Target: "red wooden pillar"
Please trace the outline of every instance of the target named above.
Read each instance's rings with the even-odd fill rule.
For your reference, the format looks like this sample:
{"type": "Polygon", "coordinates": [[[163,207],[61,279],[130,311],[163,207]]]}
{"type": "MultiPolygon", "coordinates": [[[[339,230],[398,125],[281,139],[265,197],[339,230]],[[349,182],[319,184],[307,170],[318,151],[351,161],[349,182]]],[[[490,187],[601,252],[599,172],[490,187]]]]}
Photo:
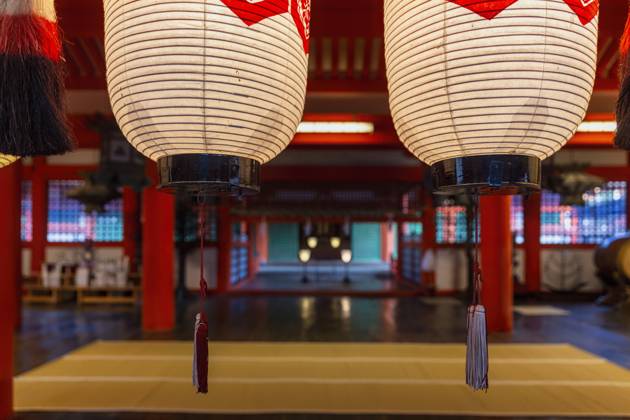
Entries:
{"type": "Polygon", "coordinates": [[[528,293],[536,293],[541,291],[541,249],[540,242],[541,220],[541,193],[533,193],[524,199],[524,240],[525,262],[525,281],[528,293]]]}
{"type": "Polygon", "coordinates": [[[481,235],[481,267],[483,279],[483,302],[486,308],[488,332],[508,332],[512,330],[513,312],[512,246],[512,239],[510,221],[510,214],[511,196],[505,195],[498,196],[482,196],[480,200],[481,235]]]}
{"type": "Polygon", "coordinates": [[[389,238],[390,236],[390,232],[389,223],[380,223],[380,230],[381,236],[380,234],[381,250],[381,260],[384,262],[389,262],[391,253],[390,242],[389,238]]]}
{"type": "Polygon", "coordinates": [[[248,252],[248,277],[249,279],[253,278],[256,274],[258,270],[258,262],[257,239],[259,227],[259,222],[247,222],[246,226],[248,234],[248,242],[247,246],[248,252]]]}
{"type": "Polygon", "coordinates": [[[160,192],[153,188],[145,188],[143,196],[143,240],[142,277],[143,299],[142,318],[144,331],[160,331],[171,330],[174,326],[174,202],[174,196],[160,192]]]}
{"type": "Polygon", "coordinates": [[[259,256],[259,264],[268,262],[268,223],[264,219],[259,223],[258,236],[258,243],[257,248],[259,256]]]}
{"type": "Polygon", "coordinates": [[[228,290],[230,285],[231,270],[232,254],[231,256],[232,246],[232,222],[230,212],[229,202],[225,200],[218,206],[218,224],[217,228],[218,238],[218,259],[217,282],[217,292],[224,292],[228,290]]]}
{"type": "Polygon", "coordinates": [[[21,278],[20,210],[20,164],[15,163],[0,169],[0,190],[3,194],[4,203],[0,208],[0,240],[3,245],[0,255],[0,308],[2,308],[2,317],[0,317],[0,419],[11,418],[13,407],[13,335],[15,326],[17,305],[16,304],[16,297],[21,278]]]}
{"type": "MultiPolygon", "coordinates": [[[[435,211],[431,194],[427,194],[425,197],[425,203],[422,215],[422,254],[423,258],[426,252],[433,252],[433,261],[435,261],[436,255],[436,234],[435,211]]],[[[435,271],[424,271],[421,266],[422,284],[429,290],[436,291],[436,284],[435,271]]]]}
{"type": "Polygon", "coordinates": [[[397,227],[396,236],[395,240],[397,241],[397,249],[396,272],[397,280],[401,280],[403,277],[402,272],[403,274],[404,239],[403,241],[404,235],[404,230],[405,222],[399,219],[397,222],[397,227]]]}
{"type": "Polygon", "coordinates": [[[48,197],[47,180],[45,175],[46,159],[42,157],[33,158],[32,175],[32,230],[31,253],[31,274],[40,273],[42,263],[45,262],[45,251],[47,236],[48,197]]]}
{"type": "Polygon", "coordinates": [[[137,231],[139,228],[136,217],[138,209],[137,194],[132,188],[126,187],[123,190],[123,210],[124,228],[123,239],[124,255],[129,258],[130,271],[135,272],[136,262],[136,241],[137,231]]]}

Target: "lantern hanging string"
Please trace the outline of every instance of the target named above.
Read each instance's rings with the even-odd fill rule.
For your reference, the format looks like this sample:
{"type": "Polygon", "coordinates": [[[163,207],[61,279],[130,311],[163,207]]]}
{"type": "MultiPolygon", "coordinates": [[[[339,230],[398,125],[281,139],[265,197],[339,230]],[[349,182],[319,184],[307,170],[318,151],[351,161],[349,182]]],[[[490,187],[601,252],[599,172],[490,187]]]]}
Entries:
{"type": "Polygon", "coordinates": [[[471,222],[473,226],[474,257],[473,276],[474,283],[473,284],[473,288],[472,305],[482,305],[481,293],[482,285],[481,271],[479,259],[480,249],[480,232],[479,195],[475,193],[472,197],[473,201],[473,219],[471,222]]]}
{"type": "Polygon", "coordinates": [[[479,197],[478,192],[474,192],[472,196],[473,200],[473,219],[472,221],[474,229],[473,239],[475,243],[473,269],[473,291],[472,302],[467,311],[467,342],[466,365],[466,383],[474,390],[482,390],[486,391],[488,388],[488,358],[487,329],[485,309],[482,303],[482,298],[481,294],[482,286],[482,279],[479,261],[480,233],[479,235],[479,197]]]}
{"type": "Polygon", "coordinates": [[[206,216],[207,208],[205,202],[205,196],[201,193],[197,196],[198,210],[198,232],[200,240],[200,279],[199,283],[200,291],[200,308],[195,318],[194,339],[193,378],[193,384],[196,388],[198,393],[208,393],[208,325],[207,318],[205,314],[205,305],[207,293],[207,284],[204,274],[204,242],[206,234],[206,216]]]}

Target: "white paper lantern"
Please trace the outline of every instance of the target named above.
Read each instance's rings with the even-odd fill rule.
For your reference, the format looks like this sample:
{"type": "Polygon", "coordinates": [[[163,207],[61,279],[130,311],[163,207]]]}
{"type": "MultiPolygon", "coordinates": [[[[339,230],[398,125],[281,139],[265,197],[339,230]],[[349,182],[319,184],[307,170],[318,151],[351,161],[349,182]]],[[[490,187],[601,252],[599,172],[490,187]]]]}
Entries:
{"type": "Polygon", "coordinates": [[[240,0],[105,0],[106,55],[108,87],[113,111],[124,134],[137,150],[158,163],[162,184],[170,185],[204,183],[214,183],[245,187],[255,187],[259,164],[267,162],[283,150],[292,139],[302,116],[306,89],[310,11],[310,0],[262,0],[257,2],[240,0]]]}
{"type": "Polygon", "coordinates": [[[391,110],[398,135],[409,150],[420,159],[432,166],[438,189],[454,185],[488,184],[496,186],[507,183],[537,187],[540,162],[563,146],[573,135],[585,115],[594,84],[597,52],[598,0],[385,0],[385,51],[391,110]]]}
{"type": "Polygon", "coordinates": [[[9,155],[0,154],[0,168],[3,167],[7,166],[14,162],[18,160],[18,157],[13,156],[9,155]]]}

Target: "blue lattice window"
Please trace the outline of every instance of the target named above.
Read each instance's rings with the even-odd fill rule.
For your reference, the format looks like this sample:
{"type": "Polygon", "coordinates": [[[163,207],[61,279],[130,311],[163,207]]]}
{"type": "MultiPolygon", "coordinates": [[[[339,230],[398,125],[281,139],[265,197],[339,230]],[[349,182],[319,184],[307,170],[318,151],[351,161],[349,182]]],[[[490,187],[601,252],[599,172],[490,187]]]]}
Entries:
{"type": "MultiPolygon", "coordinates": [[[[440,244],[462,244],[467,242],[467,226],[466,207],[457,205],[444,205],[436,208],[436,241],[440,244]]],[[[512,196],[511,209],[511,228],[517,244],[522,244],[524,241],[524,220],[523,197],[519,195],[512,196]]]]}
{"type": "Polygon", "coordinates": [[[523,195],[513,195],[511,203],[511,229],[513,236],[515,244],[524,244],[524,212],[523,195]]]}
{"type": "Polygon", "coordinates": [[[83,181],[75,180],[56,180],[48,182],[48,211],[47,238],[48,242],[82,242],[88,239],[98,242],[119,242],[123,240],[123,210],[122,199],[113,200],[106,205],[104,213],[86,213],[82,204],[66,197],[67,191],[82,185],[83,181]]]}
{"type": "Polygon", "coordinates": [[[23,181],[21,184],[21,228],[20,235],[22,241],[32,241],[32,181],[23,181]]]}
{"type": "Polygon", "coordinates": [[[561,205],[561,195],[546,191],[542,193],[541,212],[541,244],[596,244],[614,235],[625,232],[627,224],[626,215],[626,205],[627,185],[625,181],[613,181],[586,193],[583,195],[584,205],[561,205]]]}
{"type": "Polygon", "coordinates": [[[467,239],[467,232],[466,209],[464,206],[452,205],[444,205],[436,208],[436,242],[439,244],[458,244],[465,243],[467,239]]]}
{"type": "Polygon", "coordinates": [[[408,242],[420,242],[422,237],[422,223],[418,222],[413,222],[411,223],[402,223],[402,229],[403,241],[408,242]]]}

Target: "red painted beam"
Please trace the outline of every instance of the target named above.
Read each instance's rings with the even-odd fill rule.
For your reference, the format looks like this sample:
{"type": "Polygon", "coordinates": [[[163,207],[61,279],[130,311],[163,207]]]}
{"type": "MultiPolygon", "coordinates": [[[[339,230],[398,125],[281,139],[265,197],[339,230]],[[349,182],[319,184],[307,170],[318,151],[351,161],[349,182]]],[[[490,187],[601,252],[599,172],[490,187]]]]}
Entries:
{"type": "Polygon", "coordinates": [[[174,267],[174,196],[160,192],[153,188],[145,188],[143,196],[143,260],[142,287],[143,291],[142,322],[144,331],[167,331],[173,329],[175,320],[174,315],[173,273],[174,267]]]}
{"type": "Polygon", "coordinates": [[[402,149],[403,145],[398,139],[394,131],[386,133],[360,134],[330,134],[320,133],[314,134],[300,133],[296,134],[289,147],[313,146],[330,147],[355,147],[363,149],[376,147],[381,148],[389,148],[402,149]]]}
{"type": "Polygon", "coordinates": [[[66,37],[73,36],[98,36],[102,37],[104,32],[104,14],[103,5],[101,0],[56,0],[55,5],[59,23],[66,37]]]}
{"type": "MultiPolygon", "coordinates": [[[[316,133],[300,133],[296,134],[289,147],[328,147],[332,148],[347,147],[363,149],[378,148],[404,148],[399,140],[390,117],[346,114],[305,114],[304,121],[351,121],[374,122],[375,132],[371,134],[338,134],[316,133]]],[[[100,148],[100,138],[98,133],[89,128],[88,120],[89,116],[77,115],[70,115],[69,120],[78,148],[100,148]]],[[[613,148],[613,133],[577,133],[565,147],[570,148],[613,148]]],[[[614,121],[614,116],[610,114],[588,114],[586,121],[614,121]]]]}
{"type": "Polygon", "coordinates": [[[569,141],[565,147],[570,149],[575,148],[613,148],[614,134],[612,133],[576,133],[569,141]]]}
{"type": "Polygon", "coordinates": [[[512,266],[512,236],[510,222],[511,197],[507,195],[500,195],[496,196],[482,196],[480,200],[481,252],[481,267],[483,280],[482,301],[486,308],[488,332],[511,332],[513,325],[513,289],[512,266]]]}
{"type": "MultiPolygon", "coordinates": [[[[304,222],[309,220],[313,222],[344,223],[348,218],[344,216],[295,216],[279,215],[275,216],[266,215],[265,218],[266,222],[271,223],[297,223],[304,222]]],[[[360,216],[353,216],[352,221],[357,222],[386,223],[392,219],[386,215],[378,217],[360,216]]],[[[403,217],[401,218],[397,218],[397,220],[408,222],[420,222],[423,220],[419,217],[403,217]]],[[[246,221],[259,220],[260,216],[240,216],[240,219],[246,221]]]]}
{"type": "Polygon", "coordinates": [[[418,182],[423,179],[424,167],[419,161],[417,166],[407,167],[388,167],[384,166],[372,167],[359,166],[355,167],[351,166],[344,167],[324,166],[279,166],[269,165],[263,166],[261,175],[263,183],[268,182],[288,181],[293,182],[317,182],[321,183],[336,182],[353,182],[380,183],[400,181],[401,182],[418,182]]]}

